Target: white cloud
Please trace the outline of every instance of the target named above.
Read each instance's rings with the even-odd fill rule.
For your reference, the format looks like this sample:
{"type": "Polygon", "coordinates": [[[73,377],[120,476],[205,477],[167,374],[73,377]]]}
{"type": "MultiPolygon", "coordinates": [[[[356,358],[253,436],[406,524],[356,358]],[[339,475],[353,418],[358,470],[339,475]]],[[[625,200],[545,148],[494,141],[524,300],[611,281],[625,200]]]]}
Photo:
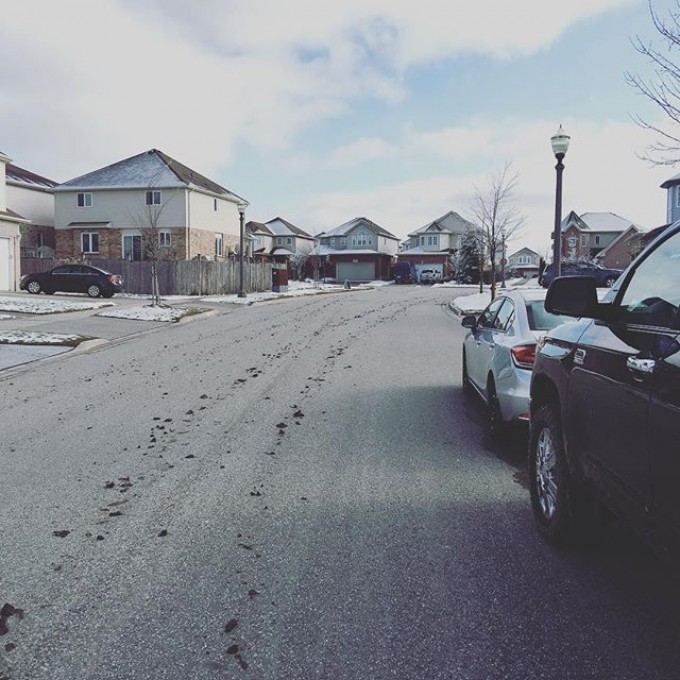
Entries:
{"type": "MultiPolygon", "coordinates": [[[[482,158],[488,168],[499,167],[510,161],[520,176],[515,201],[527,218],[526,228],[511,247],[526,245],[541,252],[548,248],[554,220],[555,160],[550,147],[550,137],[556,131],[554,122],[505,120],[486,121],[478,120],[457,128],[423,132],[411,131],[400,146],[377,139],[363,140],[348,149],[388,149],[392,162],[418,156],[448,155],[453,161],[459,153],[482,158]],[[429,141],[426,145],[418,143],[422,138],[429,141]],[[476,139],[477,149],[468,142],[476,139]]],[[[574,119],[564,121],[565,130],[573,137],[566,157],[563,178],[563,215],[572,209],[578,212],[614,212],[649,229],[665,223],[665,191],[658,187],[671,174],[667,167],[648,167],[634,154],[636,149],[641,152],[650,141],[649,134],[631,122],[607,121],[599,123],[574,119]]],[[[359,215],[365,215],[401,237],[452,209],[466,215],[476,188],[484,189],[489,173],[449,173],[400,182],[375,189],[352,192],[331,192],[312,198],[301,212],[305,223],[326,229],[359,215]]]]}
{"type": "MultiPolygon", "coordinates": [[[[468,52],[505,56],[534,52],[547,46],[575,22],[596,13],[629,4],[634,0],[575,0],[560,7],[557,20],[553,6],[543,0],[494,1],[485,3],[395,0],[345,0],[340,3],[320,3],[309,0],[204,0],[199,5],[176,0],[65,0],[4,3],[0,28],[0,62],[11,66],[0,73],[3,100],[0,107],[1,148],[19,163],[62,181],[155,145],[200,171],[211,174],[229,163],[238,144],[246,143],[265,150],[290,148],[300,131],[317,121],[345,114],[358,98],[374,98],[394,102],[404,95],[402,73],[408,68],[468,52]]],[[[363,153],[386,152],[364,142],[363,153]]]]}

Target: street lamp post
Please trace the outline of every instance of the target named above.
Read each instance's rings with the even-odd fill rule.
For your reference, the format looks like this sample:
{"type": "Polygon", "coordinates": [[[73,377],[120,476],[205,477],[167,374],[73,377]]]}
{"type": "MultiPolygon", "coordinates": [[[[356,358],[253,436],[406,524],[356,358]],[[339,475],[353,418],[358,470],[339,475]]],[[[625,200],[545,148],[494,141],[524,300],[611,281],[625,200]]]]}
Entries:
{"type": "Polygon", "coordinates": [[[562,175],[564,168],[563,160],[569,145],[570,138],[564,131],[561,124],[559,129],[551,138],[551,143],[553,152],[557,160],[556,171],[555,219],[553,237],[553,261],[554,277],[561,276],[561,219],[562,197],[562,175]]]}
{"type": "Polygon", "coordinates": [[[501,248],[502,252],[501,267],[501,276],[502,280],[501,285],[501,289],[506,289],[506,276],[505,269],[507,261],[506,258],[506,238],[505,233],[503,230],[501,233],[501,242],[502,246],[501,248]]]}
{"type": "Polygon", "coordinates": [[[243,287],[243,265],[244,243],[244,219],[246,207],[246,203],[239,203],[238,208],[240,223],[240,232],[239,255],[239,288],[237,296],[239,298],[245,298],[246,294],[243,287]]]}

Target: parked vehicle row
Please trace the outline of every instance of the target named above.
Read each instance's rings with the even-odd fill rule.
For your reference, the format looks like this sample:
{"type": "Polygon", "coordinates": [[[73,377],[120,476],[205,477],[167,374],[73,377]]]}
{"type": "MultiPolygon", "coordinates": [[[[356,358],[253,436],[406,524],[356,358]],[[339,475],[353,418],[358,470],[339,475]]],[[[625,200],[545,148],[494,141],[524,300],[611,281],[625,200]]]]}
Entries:
{"type": "Polygon", "coordinates": [[[20,289],[35,294],[44,293],[50,295],[56,292],[67,292],[84,293],[93,298],[101,297],[110,298],[115,294],[123,291],[123,282],[121,277],[106,270],[88,265],[72,264],[65,264],[53,268],[45,272],[23,275],[20,281],[20,289]]]}
{"type": "MultiPolygon", "coordinates": [[[[595,279],[597,287],[605,287],[610,288],[621,275],[622,270],[616,269],[606,268],[600,265],[588,262],[578,262],[574,263],[566,262],[561,264],[561,276],[589,276],[595,279]]],[[[547,289],[554,278],[554,265],[551,263],[546,266],[540,278],[540,284],[547,289]]]]}
{"type": "Polygon", "coordinates": [[[680,503],[676,494],[680,484],[680,286],[680,223],[676,223],[659,236],[620,276],[616,285],[599,301],[596,277],[568,274],[552,282],[539,312],[545,332],[538,339],[530,322],[532,294],[509,293],[496,299],[479,317],[465,317],[462,324],[470,329],[463,346],[463,388],[480,394],[487,405],[491,430],[496,434],[504,422],[529,419],[529,476],[531,505],[540,531],[553,542],[572,538],[590,527],[597,510],[604,506],[634,532],[676,558],[680,557],[680,503]]]}

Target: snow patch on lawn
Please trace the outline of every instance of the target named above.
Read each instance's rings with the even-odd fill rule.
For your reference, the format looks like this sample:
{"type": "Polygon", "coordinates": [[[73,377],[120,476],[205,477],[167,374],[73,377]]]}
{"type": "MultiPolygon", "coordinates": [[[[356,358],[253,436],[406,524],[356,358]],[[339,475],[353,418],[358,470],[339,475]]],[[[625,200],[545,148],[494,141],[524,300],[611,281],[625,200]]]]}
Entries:
{"type": "Polygon", "coordinates": [[[0,314],[0,320],[16,319],[17,318],[15,315],[7,314],[0,314]]]}
{"type": "MultiPolygon", "coordinates": [[[[234,294],[219,296],[206,296],[202,298],[207,301],[221,303],[227,303],[249,305],[253,303],[281,298],[296,297],[326,293],[341,292],[345,291],[344,284],[307,281],[289,281],[287,292],[275,292],[271,291],[248,293],[243,299],[234,294]]],[[[352,284],[350,290],[366,290],[393,284],[393,281],[374,281],[370,283],[352,284]]]]}
{"type": "Polygon", "coordinates": [[[61,334],[37,332],[19,331],[6,331],[0,333],[0,344],[39,345],[67,345],[74,346],[87,339],[86,337],[73,334],[61,334]]]}
{"type": "Polygon", "coordinates": [[[157,322],[176,322],[188,315],[192,315],[209,310],[193,308],[176,308],[164,306],[148,306],[138,306],[113,309],[98,313],[97,316],[104,317],[157,322]]]}
{"type": "Polygon", "coordinates": [[[4,297],[0,296],[0,311],[21,313],[41,315],[65,312],[87,310],[110,306],[114,306],[114,302],[74,302],[62,300],[23,300],[11,297],[4,297]]]}

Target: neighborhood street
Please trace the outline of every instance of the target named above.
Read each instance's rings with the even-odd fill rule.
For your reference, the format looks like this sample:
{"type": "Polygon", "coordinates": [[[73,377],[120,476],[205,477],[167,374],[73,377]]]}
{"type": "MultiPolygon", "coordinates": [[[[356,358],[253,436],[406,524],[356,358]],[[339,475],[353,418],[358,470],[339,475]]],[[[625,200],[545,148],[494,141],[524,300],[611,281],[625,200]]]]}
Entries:
{"type": "Polygon", "coordinates": [[[631,539],[612,527],[591,547],[557,549],[544,542],[535,529],[527,494],[526,439],[520,431],[495,444],[486,434],[483,409],[461,390],[461,322],[447,306],[460,290],[419,286],[389,286],[241,306],[223,305],[216,314],[184,324],[149,324],[152,330],[0,374],[0,680],[223,680],[227,678],[357,680],[676,678],[680,664],[680,595],[661,564],[631,539]]]}

